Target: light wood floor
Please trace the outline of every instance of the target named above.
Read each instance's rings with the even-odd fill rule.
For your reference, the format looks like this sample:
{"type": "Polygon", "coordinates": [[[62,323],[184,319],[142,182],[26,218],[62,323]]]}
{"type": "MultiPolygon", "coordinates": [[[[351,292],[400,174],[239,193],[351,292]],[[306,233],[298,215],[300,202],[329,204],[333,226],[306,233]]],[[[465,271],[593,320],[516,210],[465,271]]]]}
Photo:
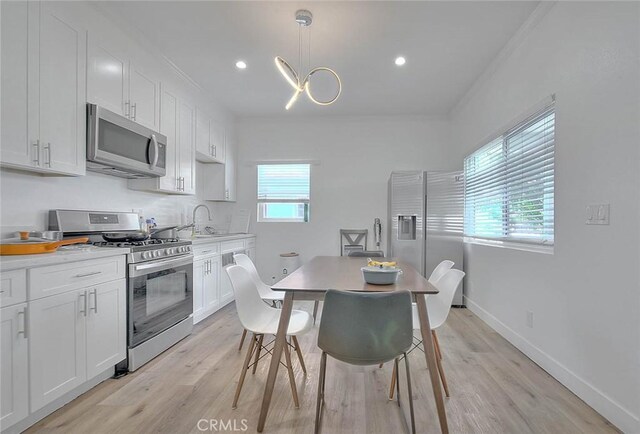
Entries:
{"type": "MultiPolygon", "coordinates": [[[[264,358],[255,375],[248,373],[237,410],[230,409],[244,354],[237,351],[241,329],[235,310],[235,304],[231,304],[196,326],[193,334],[138,371],[121,379],[106,381],[32,427],[28,432],[85,433],[198,433],[198,420],[235,421],[237,429],[241,429],[244,418],[249,432],[255,432],[268,366],[264,358]]],[[[447,323],[439,331],[444,366],[452,396],[446,402],[450,431],[456,433],[605,433],[618,432],[614,427],[466,309],[453,309],[447,323]]],[[[401,381],[404,418],[396,403],[387,399],[391,367],[351,367],[328,358],[326,391],[327,398],[322,428],[322,433],[407,433],[408,409],[403,364],[401,364],[401,381]]],[[[305,378],[294,356],[294,362],[300,397],[300,409],[294,409],[285,370],[280,368],[265,433],[313,433],[317,377],[320,355],[316,345],[317,327],[300,338],[309,375],[305,378]]],[[[423,433],[439,433],[439,428],[423,352],[416,350],[410,355],[417,417],[417,431],[423,433]]],[[[295,307],[310,309],[312,304],[307,302],[295,307]]]]}

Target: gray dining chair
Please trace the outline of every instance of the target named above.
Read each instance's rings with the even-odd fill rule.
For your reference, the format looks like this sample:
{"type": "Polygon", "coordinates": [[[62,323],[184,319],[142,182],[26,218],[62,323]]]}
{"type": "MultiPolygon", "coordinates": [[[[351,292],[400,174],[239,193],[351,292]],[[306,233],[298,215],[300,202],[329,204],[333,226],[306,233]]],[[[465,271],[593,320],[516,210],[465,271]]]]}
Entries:
{"type": "Polygon", "coordinates": [[[406,354],[412,343],[411,295],[409,291],[400,291],[384,293],[369,293],[328,290],[324,299],[324,308],[318,335],[318,347],[322,350],[316,409],[315,434],[319,433],[322,410],[324,406],[327,355],[346,363],[359,366],[374,365],[394,360],[397,390],[397,400],[400,407],[398,362],[400,357],[404,357],[405,363],[411,422],[411,431],[415,434],[415,422],[409,361],[406,354]]]}

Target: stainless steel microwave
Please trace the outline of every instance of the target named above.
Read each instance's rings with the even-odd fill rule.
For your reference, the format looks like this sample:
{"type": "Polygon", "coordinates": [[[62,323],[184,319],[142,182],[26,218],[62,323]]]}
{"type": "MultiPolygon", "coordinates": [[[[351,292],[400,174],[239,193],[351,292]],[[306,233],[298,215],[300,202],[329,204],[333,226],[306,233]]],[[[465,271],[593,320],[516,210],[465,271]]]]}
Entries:
{"type": "Polygon", "coordinates": [[[87,107],[87,169],[93,171],[125,178],[145,178],[160,177],[166,175],[166,162],[167,140],[166,136],[145,127],[123,116],[117,114],[97,105],[89,103],[87,107]]]}

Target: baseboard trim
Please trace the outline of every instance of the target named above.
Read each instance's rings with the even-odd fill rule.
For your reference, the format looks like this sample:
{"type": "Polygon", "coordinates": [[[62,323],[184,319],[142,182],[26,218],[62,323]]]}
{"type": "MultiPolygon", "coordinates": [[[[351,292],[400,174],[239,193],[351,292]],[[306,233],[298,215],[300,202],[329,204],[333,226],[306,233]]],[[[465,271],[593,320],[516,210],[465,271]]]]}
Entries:
{"type": "Polygon", "coordinates": [[[468,309],[537,364],[581,399],[622,431],[626,433],[640,433],[640,419],[592,385],[577,375],[565,366],[548,354],[517,333],[486,310],[469,298],[465,296],[466,305],[468,309]]]}

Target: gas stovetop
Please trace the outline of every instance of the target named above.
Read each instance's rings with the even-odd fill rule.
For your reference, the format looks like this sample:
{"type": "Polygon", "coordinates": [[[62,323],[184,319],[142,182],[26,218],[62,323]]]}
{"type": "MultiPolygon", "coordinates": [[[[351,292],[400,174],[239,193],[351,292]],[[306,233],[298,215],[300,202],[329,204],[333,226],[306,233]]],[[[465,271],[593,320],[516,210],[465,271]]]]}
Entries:
{"type": "Polygon", "coordinates": [[[102,240],[96,241],[91,242],[92,245],[99,247],[120,247],[118,248],[127,247],[134,248],[151,246],[164,245],[168,244],[172,246],[180,245],[184,245],[185,243],[190,244],[190,241],[181,240],[177,239],[147,239],[149,240],[137,241],[129,241],[111,242],[102,240]]]}
{"type": "Polygon", "coordinates": [[[105,248],[117,247],[120,248],[128,248],[132,251],[128,255],[128,263],[137,263],[191,254],[192,250],[191,241],[175,239],[150,239],[142,241],[124,241],[120,242],[92,241],[91,244],[96,247],[105,248]]]}

